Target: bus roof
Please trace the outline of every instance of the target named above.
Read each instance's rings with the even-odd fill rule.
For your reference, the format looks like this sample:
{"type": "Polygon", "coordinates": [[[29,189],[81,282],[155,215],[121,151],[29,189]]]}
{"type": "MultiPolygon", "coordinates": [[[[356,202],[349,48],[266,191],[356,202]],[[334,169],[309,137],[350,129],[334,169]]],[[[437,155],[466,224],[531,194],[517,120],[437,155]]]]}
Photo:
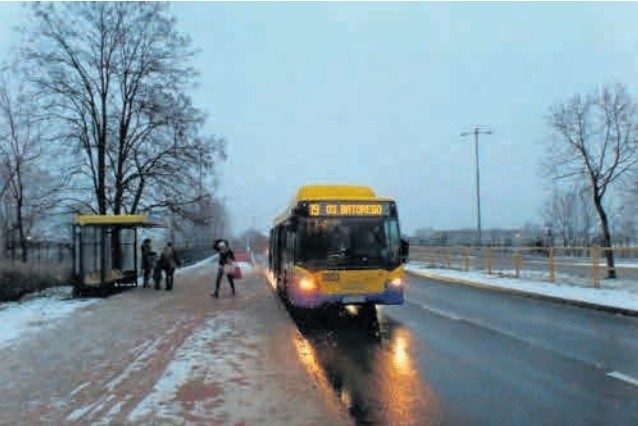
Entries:
{"type": "Polygon", "coordinates": [[[128,226],[151,227],[159,226],[159,224],[152,223],[146,215],[136,214],[125,214],[121,215],[77,215],[75,218],[75,223],[81,226],[91,225],[92,226],[112,226],[117,225],[128,226]]]}
{"type": "Polygon", "coordinates": [[[299,188],[296,195],[293,199],[293,203],[300,201],[322,200],[335,199],[358,199],[365,200],[376,199],[376,195],[370,187],[364,186],[342,185],[306,185],[299,188]]]}
{"type": "Polygon", "coordinates": [[[274,223],[279,223],[286,219],[290,214],[291,210],[301,201],[341,200],[364,201],[392,201],[392,198],[381,197],[377,197],[373,189],[367,186],[355,185],[324,184],[322,185],[305,185],[300,187],[295,195],[292,199],[288,208],[274,219],[274,223]]]}

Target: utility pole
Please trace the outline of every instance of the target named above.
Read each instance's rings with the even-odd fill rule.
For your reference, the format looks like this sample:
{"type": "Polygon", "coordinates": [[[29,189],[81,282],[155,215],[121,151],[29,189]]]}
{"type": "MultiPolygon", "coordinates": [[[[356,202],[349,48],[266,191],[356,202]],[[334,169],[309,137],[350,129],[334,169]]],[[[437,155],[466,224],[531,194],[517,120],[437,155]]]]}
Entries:
{"type": "Polygon", "coordinates": [[[479,134],[493,134],[492,130],[486,126],[475,125],[473,132],[462,132],[461,137],[468,136],[474,134],[475,150],[476,184],[477,212],[477,223],[478,243],[480,247],[482,244],[481,213],[480,192],[480,182],[479,159],[479,153],[478,142],[479,134]]]}

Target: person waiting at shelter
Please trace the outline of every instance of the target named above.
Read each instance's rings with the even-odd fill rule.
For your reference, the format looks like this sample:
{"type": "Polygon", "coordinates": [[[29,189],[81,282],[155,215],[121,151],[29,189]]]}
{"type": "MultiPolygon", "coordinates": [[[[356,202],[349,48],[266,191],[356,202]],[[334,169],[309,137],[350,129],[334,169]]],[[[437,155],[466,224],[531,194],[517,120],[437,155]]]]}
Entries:
{"type": "Polygon", "coordinates": [[[166,279],[165,290],[169,291],[172,290],[173,285],[174,281],[174,273],[176,268],[182,264],[171,242],[167,242],[167,243],[163,250],[161,255],[160,262],[162,269],[166,275],[166,279]]]}
{"type": "Polygon", "coordinates": [[[211,295],[216,298],[219,298],[219,288],[223,276],[226,275],[231,288],[233,297],[235,295],[234,276],[234,265],[235,257],[233,252],[230,248],[227,240],[218,239],[213,243],[213,247],[218,254],[218,269],[215,284],[215,288],[211,295]]]}
{"type": "Polygon", "coordinates": [[[149,282],[152,270],[155,262],[156,252],[152,250],[151,242],[151,238],[145,238],[141,246],[141,265],[143,272],[143,288],[149,287],[149,282]]]}
{"type": "Polygon", "coordinates": [[[154,261],[153,270],[153,276],[154,286],[155,290],[160,290],[161,284],[162,279],[163,275],[162,271],[163,269],[161,261],[161,257],[156,257],[154,261]]]}

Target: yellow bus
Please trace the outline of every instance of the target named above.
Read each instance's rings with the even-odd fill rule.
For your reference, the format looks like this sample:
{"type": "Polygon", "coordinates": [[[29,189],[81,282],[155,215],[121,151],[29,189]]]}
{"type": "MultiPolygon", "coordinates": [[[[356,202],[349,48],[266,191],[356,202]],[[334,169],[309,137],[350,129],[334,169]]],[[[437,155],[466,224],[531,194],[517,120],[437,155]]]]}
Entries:
{"type": "Polygon", "coordinates": [[[408,242],[401,239],[397,207],[394,200],[377,196],[371,188],[364,186],[338,185],[309,185],[299,188],[288,208],[276,218],[270,232],[269,255],[269,268],[277,290],[294,308],[316,308],[326,306],[361,305],[365,308],[374,309],[375,304],[390,305],[404,304],[405,265],[408,255],[408,242]]]}

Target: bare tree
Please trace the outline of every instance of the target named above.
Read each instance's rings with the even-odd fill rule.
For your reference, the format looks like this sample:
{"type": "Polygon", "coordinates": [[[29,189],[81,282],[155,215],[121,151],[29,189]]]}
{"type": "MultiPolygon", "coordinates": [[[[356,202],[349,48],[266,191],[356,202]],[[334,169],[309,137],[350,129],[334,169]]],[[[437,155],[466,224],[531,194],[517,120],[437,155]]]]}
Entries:
{"type": "Polygon", "coordinates": [[[26,262],[28,258],[28,241],[32,230],[38,221],[43,219],[46,213],[57,201],[57,184],[62,183],[44,167],[44,147],[41,127],[37,120],[34,106],[26,97],[21,85],[8,82],[5,75],[0,83],[0,154],[2,158],[2,175],[5,181],[0,196],[6,206],[6,219],[11,222],[5,228],[21,249],[21,259],[26,262]]]}
{"type": "Polygon", "coordinates": [[[548,122],[554,135],[551,151],[547,157],[553,179],[570,179],[586,182],[600,222],[603,246],[608,248],[605,252],[609,278],[616,278],[609,219],[605,208],[604,201],[611,188],[623,178],[638,164],[637,137],[635,121],[636,105],[622,84],[603,88],[587,96],[576,95],[564,103],[558,103],[551,108],[548,122]]]}
{"type": "Polygon", "coordinates": [[[576,232],[577,208],[577,194],[572,191],[564,191],[557,189],[552,192],[550,199],[547,202],[543,214],[545,222],[551,224],[552,229],[555,229],[558,235],[561,239],[564,247],[573,246],[576,232]]]}
{"type": "MultiPolygon", "coordinates": [[[[94,3],[48,3],[32,5],[33,25],[28,28],[30,37],[23,51],[24,63],[29,67],[28,74],[55,127],[57,140],[66,143],[70,152],[79,156],[80,161],[72,168],[75,178],[73,182],[77,188],[91,187],[94,197],[89,203],[96,213],[132,213],[162,209],[180,213],[182,205],[191,203],[200,196],[196,190],[199,169],[211,174],[216,160],[224,158],[224,139],[201,135],[206,116],[194,106],[187,92],[194,85],[196,74],[190,63],[196,53],[187,37],[179,33],[167,3],[98,2],[94,3]]],[[[80,202],[86,202],[86,197],[79,195],[80,202]]]]}
{"type": "Polygon", "coordinates": [[[626,193],[621,200],[621,204],[618,209],[617,216],[619,218],[618,222],[618,234],[617,238],[621,240],[623,244],[627,246],[636,243],[636,236],[638,229],[637,225],[638,221],[638,195],[631,193],[626,193]]]}
{"type": "Polygon", "coordinates": [[[583,185],[576,188],[578,199],[578,223],[577,227],[580,241],[579,244],[585,247],[589,247],[591,243],[591,239],[592,235],[595,231],[597,221],[596,218],[596,209],[591,201],[592,199],[588,185],[583,185]]]}
{"type": "Polygon", "coordinates": [[[638,167],[633,171],[627,186],[623,188],[622,207],[622,213],[626,221],[625,228],[628,232],[632,244],[634,245],[638,243],[638,167]]]}
{"type": "Polygon", "coordinates": [[[587,188],[582,186],[573,186],[563,189],[559,188],[555,188],[544,206],[543,217],[546,223],[550,223],[562,241],[564,247],[588,246],[590,243],[590,238],[595,222],[595,213],[593,204],[587,188]]]}

